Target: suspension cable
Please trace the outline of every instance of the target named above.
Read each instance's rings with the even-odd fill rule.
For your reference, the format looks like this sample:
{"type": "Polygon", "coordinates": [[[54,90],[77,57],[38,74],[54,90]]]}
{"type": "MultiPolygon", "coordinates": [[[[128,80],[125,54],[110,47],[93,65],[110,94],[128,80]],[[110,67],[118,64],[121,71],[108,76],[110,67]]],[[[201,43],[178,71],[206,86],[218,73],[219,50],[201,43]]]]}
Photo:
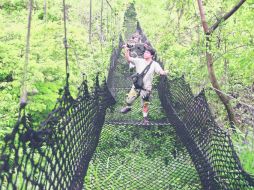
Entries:
{"type": "Polygon", "coordinates": [[[63,0],[63,4],[64,20],[64,41],[65,53],[66,69],[66,87],[69,88],[69,77],[70,75],[69,70],[68,55],[68,49],[67,38],[67,34],[66,19],[66,5],[65,0],[63,0]]]}
{"type": "Polygon", "coordinates": [[[28,26],[26,42],[26,48],[25,63],[23,69],[23,74],[21,82],[21,92],[20,105],[20,109],[23,109],[27,104],[27,88],[26,83],[27,77],[27,73],[29,61],[30,49],[30,45],[31,27],[32,14],[33,6],[33,0],[30,0],[29,3],[29,9],[28,22],[28,26]]]}

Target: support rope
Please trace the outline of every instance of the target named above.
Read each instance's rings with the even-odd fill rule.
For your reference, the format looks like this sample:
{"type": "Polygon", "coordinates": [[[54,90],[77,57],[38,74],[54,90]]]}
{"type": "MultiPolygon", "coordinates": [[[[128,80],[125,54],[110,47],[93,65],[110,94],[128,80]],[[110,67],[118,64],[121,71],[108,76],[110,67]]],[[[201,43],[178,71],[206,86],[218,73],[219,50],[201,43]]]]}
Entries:
{"type": "Polygon", "coordinates": [[[20,105],[20,109],[23,109],[27,104],[27,85],[26,87],[27,80],[28,66],[29,62],[30,46],[31,27],[32,14],[33,6],[33,0],[30,0],[29,3],[29,8],[28,23],[28,27],[26,41],[26,48],[25,63],[23,69],[23,74],[21,82],[21,92],[20,105]]]}
{"type": "Polygon", "coordinates": [[[67,32],[66,19],[67,21],[66,14],[66,5],[65,0],[63,0],[63,6],[64,22],[64,39],[65,55],[66,71],[66,86],[68,90],[69,86],[69,78],[70,74],[69,70],[68,55],[68,47],[67,36],[67,32]]]}

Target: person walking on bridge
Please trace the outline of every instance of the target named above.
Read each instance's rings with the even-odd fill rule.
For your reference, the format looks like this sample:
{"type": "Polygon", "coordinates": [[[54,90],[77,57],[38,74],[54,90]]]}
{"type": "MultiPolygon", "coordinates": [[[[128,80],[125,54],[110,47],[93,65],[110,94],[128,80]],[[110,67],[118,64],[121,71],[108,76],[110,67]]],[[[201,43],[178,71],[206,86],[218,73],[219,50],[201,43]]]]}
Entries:
{"type": "Polygon", "coordinates": [[[141,88],[138,88],[133,85],[127,96],[126,100],[126,104],[128,104],[123,108],[122,108],[120,112],[122,113],[126,113],[130,111],[131,111],[131,107],[135,100],[140,96],[141,96],[141,100],[143,116],[143,121],[146,126],[149,122],[148,117],[148,110],[149,100],[152,89],[152,84],[154,72],[155,73],[162,75],[167,75],[168,72],[163,70],[159,63],[153,60],[153,58],[155,54],[155,50],[149,46],[146,46],[146,50],[145,50],[143,58],[134,58],[130,56],[130,52],[128,47],[124,44],[125,52],[125,59],[126,59],[128,63],[132,63],[135,67],[137,73],[141,74],[145,69],[147,71],[143,77],[143,84],[141,88]],[[149,63],[151,65],[148,67],[149,63]]]}

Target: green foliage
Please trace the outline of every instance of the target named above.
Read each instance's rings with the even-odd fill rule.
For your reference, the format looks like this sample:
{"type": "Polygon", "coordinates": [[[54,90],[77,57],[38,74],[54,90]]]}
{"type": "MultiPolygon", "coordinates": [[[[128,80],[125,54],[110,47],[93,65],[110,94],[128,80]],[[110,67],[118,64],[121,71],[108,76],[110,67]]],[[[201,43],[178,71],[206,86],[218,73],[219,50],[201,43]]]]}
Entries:
{"type": "MultiPolygon", "coordinates": [[[[209,82],[206,65],[205,50],[205,37],[200,22],[196,1],[152,0],[135,0],[135,7],[137,11],[137,16],[145,33],[158,52],[159,56],[165,64],[165,68],[170,71],[170,77],[185,75],[195,92],[199,91],[202,87],[208,86],[209,82]]],[[[47,1],[47,14],[44,16],[44,0],[35,0],[31,33],[31,44],[27,80],[28,91],[33,93],[29,97],[29,103],[26,110],[32,115],[35,126],[41,122],[53,108],[58,97],[58,91],[65,85],[65,62],[63,40],[62,1],[47,1]]],[[[68,14],[67,30],[69,47],[68,54],[70,69],[70,88],[73,96],[77,96],[77,88],[82,80],[83,74],[87,77],[90,89],[93,85],[95,76],[99,71],[101,80],[107,75],[107,70],[112,49],[118,42],[118,34],[123,33],[122,25],[124,18],[124,12],[129,1],[115,0],[109,1],[116,12],[111,12],[110,8],[105,2],[103,12],[103,34],[100,33],[100,20],[101,0],[93,0],[92,44],[88,44],[89,9],[89,1],[67,0],[68,14]],[[114,14],[118,15],[115,19],[114,14]]],[[[0,148],[5,134],[10,132],[17,119],[21,82],[25,57],[25,45],[27,29],[27,0],[0,0],[0,118],[0,148]]],[[[235,14],[226,21],[222,23],[212,36],[212,52],[214,56],[214,63],[215,71],[223,90],[229,93],[238,92],[245,87],[250,87],[254,81],[254,44],[253,33],[254,7],[253,0],[249,0],[235,14]]],[[[174,152],[175,136],[166,136],[164,129],[156,129],[152,131],[145,131],[133,127],[129,131],[123,130],[123,126],[118,129],[108,133],[100,147],[102,150],[107,149],[116,155],[115,160],[119,157],[130,158],[139,152],[141,156],[136,159],[139,166],[143,166],[146,161],[154,159],[158,156],[165,158],[174,152]],[[129,142],[130,137],[133,141],[129,142]]],[[[221,16],[231,9],[236,2],[235,0],[226,1],[220,0],[204,1],[208,22],[210,26],[221,16]]],[[[253,146],[253,138],[249,139],[247,144],[242,144],[242,138],[234,138],[234,144],[245,169],[249,172],[254,173],[253,146]]],[[[222,108],[215,93],[209,90],[207,93],[209,101],[218,120],[225,122],[225,112],[222,108]]],[[[97,181],[99,187],[110,180],[121,168],[114,168],[109,173],[108,177],[102,181],[97,181]]],[[[159,119],[161,111],[155,107],[151,106],[151,119],[159,119]]],[[[96,174],[98,165],[88,171],[96,174]]],[[[159,105],[158,101],[152,100],[154,105],[159,105]]],[[[122,117],[118,114],[113,117],[122,117]]],[[[241,130],[237,133],[242,135],[241,130]]],[[[135,105],[139,107],[139,102],[135,105]]]]}
{"type": "Polygon", "coordinates": [[[239,130],[234,134],[232,135],[232,139],[234,143],[235,150],[236,150],[240,158],[241,162],[243,166],[246,171],[252,174],[254,174],[254,156],[253,158],[254,141],[253,136],[254,132],[253,128],[246,128],[243,132],[239,130]]]}
{"type": "MultiPolygon", "coordinates": [[[[64,34],[62,6],[62,1],[47,1],[46,14],[44,16],[44,0],[34,0],[31,28],[30,51],[28,69],[25,82],[29,93],[27,111],[32,116],[35,127],[46,118],[48,113],[53,109],[59,96],[58,92],[65,84],[65,52],[63,42],[64,34]]],[[[67,23],[68,57],[70,68],[70,89],[74,99],[78,91],[77,87],[82,83],[84,73],[88,80],[89,87],[94,86],[94,79],[97,73],[100,73],[100,82],[107,76],[107,71],[112,48],[118,44],[117,40],[112,41],[113,38],[118,39],[118,35],[122,30],[113,23],[114,19],[122,23],[126,4],[118,0],[111,2],[112,6],[118,13],[117,18],[113,18],[109,7],[106,3],[103,13],[103,34],[105,37],[101,41],[98,15],[100,15],[100,6],[96,6],[102,1],[99,1],[93,6],[92,44],[88,43],[89,6],[86,6],[86,1],[77,3],[73,0],[66,1],[67,9],[67,23]],[[108,27],[106,22],[111,23],[108,27]],[[107,14],[111,16],[106,19],[107,14]]],[[[1,0],[0,5],[0,96],[1,105],[0,110],[0,142],[2,142],[3,136],[10,131],[17,118],[20,94],[21,82],[24,75],[23,69],[25,60],[25,46],[27,31],[28,1],[20,0],[1,0]]]]}
{"type": "Polygon", "coordinates": [[[7,12],[8,13],[10,13],[14,11],[20,11],[26,8],[27,2],[26,0],[1,0],[0,3],[0,8],[7,12]]]}

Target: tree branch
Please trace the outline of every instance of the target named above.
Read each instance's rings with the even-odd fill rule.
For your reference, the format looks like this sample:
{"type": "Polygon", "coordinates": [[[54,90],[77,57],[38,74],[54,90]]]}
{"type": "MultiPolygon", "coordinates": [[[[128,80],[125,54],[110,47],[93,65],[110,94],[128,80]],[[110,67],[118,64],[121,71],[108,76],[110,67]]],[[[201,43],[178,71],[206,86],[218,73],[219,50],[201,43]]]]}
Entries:
{"type": "Polygon", "coordinates": [[[234,7],[227,13],[217,21],[214,25],[210,27],[208,34],[210,34],[218,27],[221,22],[225,21],[237,11],[246,0],[240,0],[238,4],[234,7]]]}
{"type": "Polygon", "coordinates": [[[106,0],[107,3],[111,9],[112,12],[113,10],[113,9],[111,5],[108,0],[106,0]]]}

